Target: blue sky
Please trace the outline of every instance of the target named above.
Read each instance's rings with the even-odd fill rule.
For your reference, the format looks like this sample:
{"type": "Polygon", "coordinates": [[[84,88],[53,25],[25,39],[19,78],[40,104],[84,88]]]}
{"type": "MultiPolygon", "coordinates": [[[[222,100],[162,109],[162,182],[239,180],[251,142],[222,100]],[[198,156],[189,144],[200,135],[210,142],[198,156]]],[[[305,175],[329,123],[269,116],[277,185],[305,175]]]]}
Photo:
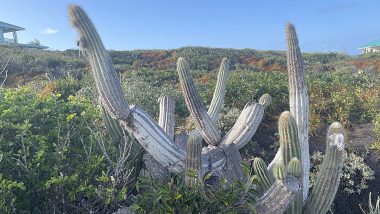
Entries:
{"type": "Polygon", "coordinates": [[[41,43],[55,49],[62,50],[75,47],[76,33],[68,24],[67,5],[74,3],[81,5],[88,13],[94,22],[107,48],[117,50],[148,49],[168,49],[186,46],[201,46],[231,48],[250,48],[262,50],[285,50],[284,27],[287,22],[291,22],[296,26],[302,51],[310,52],[340,51],[355,54],[359,53],[356,49],[366,43],[380,38],[380,0],[359,0],[355,1],[331,0],[308,1],[292,0],[269,0],[265,1],[247,0],[242,1],[236,0],[185,0],[95,0],[0,0],[1,5],[0,20],[26,28],[26,30],[19,33],[19,41],[25,43],[35,38],[39,39],[41,43]]]}

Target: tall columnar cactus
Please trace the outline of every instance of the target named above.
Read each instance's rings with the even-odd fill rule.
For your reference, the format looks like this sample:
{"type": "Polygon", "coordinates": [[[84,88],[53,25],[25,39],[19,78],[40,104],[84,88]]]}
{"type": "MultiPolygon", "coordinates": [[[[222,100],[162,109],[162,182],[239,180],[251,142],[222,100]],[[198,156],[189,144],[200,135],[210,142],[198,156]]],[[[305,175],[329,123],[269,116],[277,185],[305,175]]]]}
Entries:
{"type": "MultiPolygon", "coordinates": [[[[115,139],[126,130],[137,139],[140,145],[162,168],[171,172],[180,173],[188,169],[194,169],[201,176],[210,171],[214,176],[223,177],[230,181],[236,178],[242,178],[243,174],[240,164],[242,160],[239,149],[243,147],[250,141],[262,119],[265,109],[269,104],[272,98],[267,94],[263,95],[258,103],[252,102],[248,103],[229,132],[224,137],[215,125],[224,100],[225,87],[228,74],[228,59],[223,59],[221,65],[213,98],[209,109],[207,110],[196,88],[190,73],[190,69],[185,59],[179,58],[177,64],[177,69],[186,104],[197,128],[191,132],[175,134],[173,117],[174,103],[168,98],[160,98],[160,115],[158,123],[139,107],[129,106],[122,92],[120,84],[108,53],[105,49],[94,26],[84,11],[78,6],[72,4],[69,8],[69,13],[72,25],[79,30],[79,45],[85,52],[90,62],[105,118],[106,125],[115,139]],[[201,149],[202,139],[209,145],[201,149]],[[190,136],[191,141],[187,143],[190,136]]],[[[290,213],[301,213],[303,208],[305,213],[317,212],[322,213],[326,211],[333,199],[339,183],[339,177],[343,162],[344,135],[342,126],[338,123],[332,124],[327,135],[327,150],[326,157],[317,175],[317,180],[310,196],[302,208],[302,199],[306,199],[307,195],[309,176],[309,154],[307,134],[308,112],[308,100],[301,55],[296,34],[293,25],[289,24],[287,28],[289,87],[290,112],[284,112],[279,119],[280,147],[275,158],[268,167],[259,159],[254,159],[254,167],[266,191],[255,205],[259,213],[282,213],[286,211],[290,213]]],[[[188,184],[193,185],[193,181],[188,184]]]]}
{"type": "Polygon", "coordinates": [[[300,159],[302,163],[303,171],[302,179],[303,181],[303,196],[305,201],[307,196],[309,187],[310,160],[309,155],[308,132],[308,102],[307,87],[304,75],[303,61],[301,53],[299,46],[295,28],[291,23],[286,26],[287,44],[288,48],[287,57],[289,97],[289,104],[290,112],[297,122],[299,141],[301,149],[302,150],[300,159]]]}

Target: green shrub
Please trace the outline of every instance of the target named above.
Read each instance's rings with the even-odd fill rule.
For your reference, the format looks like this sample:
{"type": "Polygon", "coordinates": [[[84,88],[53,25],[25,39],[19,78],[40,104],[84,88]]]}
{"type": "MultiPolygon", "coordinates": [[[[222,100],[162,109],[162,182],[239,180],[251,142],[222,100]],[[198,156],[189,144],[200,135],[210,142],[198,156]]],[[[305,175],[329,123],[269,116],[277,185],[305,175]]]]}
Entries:
{"type": "MultiPolygon", "coordinates": [[[[159,183],[157,179],[155,179],[144,177],[140,177],[136,185],[139,194],[137,196],[131,208],[138,213],[239,213],[243,210],[254,210],[255,200],[257,197],[257,193],[253,187],[258,184],[255,176],[248,176],[251,178],[248,181],[244,182],[236,180],[226,188],[226,180],[220,180],[218,184],[212,186],[207,184],[208,174],[202,184],[196,187],[188,187],[185,185],[183,177],[179,175],[173,175],[168,183],[159,183]]],[[[246,169],[249,169],[245,165],[246,173],[251,173],[246,169]]]]}
{"type": "Polygon", "coordinates": [[[2,174],[0,174],[0,212],[3,213],[14,213],[16,210],[14,205],[16,201],[16,197],[14,193],[17,190],[21,191],[26,189],[25,188],[24,183],[11,180],[5,178],[4,179],[2,174]]]}
{"type": "Polygon", "coordinates": [[[12,206],[18,213],[49,213],[53,212],[64,213],[103,212],[111,212],[124,203],[127,190],[122,180],[114,175],[114,166],[104,155],[104,150],[111,151],[119,151],[119,144],[111,142],[109,137],[103,133],[98,108],[94,107],[87,99],[77,99],[62,87],[62,93],[68,95],[67,99],[63,99],[61,94],[53,94],[42,96],[28,88],[24,87],[16,89],[0,89],[0,171],[7,180],[18,182],[15,188],[11,187],[12,194],[7,196],[7,201],[13,201],[12,206]],[[22,183],[25,189],[17,185],[22,183]]]}
{"type": "MultiPolygon", "coordinates": [[[[344,155],[345,163],[343,167],[340,183],[339,189],[338,191],[349,195],[352,194],[360,194],[364,190],[368,188],[368,182],[375,179],[374,175],[374,171],[364,162],[364,158],[352,152],[346,152],[344,155]]],[[[316,152],[311,156],[312,168],[311,183],[314,183],[315,176],[319,166],[323,160],[323,156],[321,152],[316,152]]]]}

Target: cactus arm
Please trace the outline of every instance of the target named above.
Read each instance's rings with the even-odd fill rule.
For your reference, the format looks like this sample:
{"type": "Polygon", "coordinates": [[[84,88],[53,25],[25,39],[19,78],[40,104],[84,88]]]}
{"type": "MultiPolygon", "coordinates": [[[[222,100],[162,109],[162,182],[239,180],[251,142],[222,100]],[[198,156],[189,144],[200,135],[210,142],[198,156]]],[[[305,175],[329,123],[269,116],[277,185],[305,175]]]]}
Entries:
{"type": "Polygon", "coordinates": [[[309,153],[308,134],[308,102],[307,87],[304,75],[303,61],[300,49],[298,44],[298,40],[295,28],[292,24],[288,24],[286,27],[287,44],[288,48],[287,55],[288,79],[289,95],[289,99],[290,111],[297,123],[299,134],[298,132],[301,149],[301,161],[303,169],[303,173],[302,177],[303,183],[303,200],[306,200],[308,193],[309,185],[310,163],[309,153]]]}
{"type": "Polygon", "coordinates": [[[109,54],[106,50],[93,24],[83,9],[76,5],[69,5],[69,15],[71,23],[80,33],[79,43],[89,59],[93,72],[94,77],[96,84],[97,90],[104,104],[104,106],[112,117],[112,118],[125,119],[129,116],[129,108],[128,103],[123,94],[121,86],[109,54]]]}
{"type": "Polygon", "coordinates": [[[227,58],[223,58],[221,63],[220,66],[216,85],[211,103],[208,110],[208,115],[209,113],[211,119],[215,124],[217,120],[221,109],[224,103],[224,99],[225,95],[226,85],[229,73],[229,63],[227,58]]]}
{"type": "Polygon", "coordinates": [[[200,130],[202,136],[209,145],[217,145],[220,140],[220,132],[216,127],[208,114],[207,115],[206,109],[192,78],[189,71],[189,67],[185,59],[179,58],[177,62],[177,69],[179,76],[182,91],[184,95],[186,104],[188,108],[195,123],[200,130]]]}
{"type": "Polygon", "coordinates": [[[274,181],[270,175],[267,169],[267,167],[264,161],[260,158],[255,158],[252,163],[252,167],[254,170],[254,171],[258,177],[263,188],[264,193],[265,192],[273,185],[274,181]]]}
{"type": "Polygon", "coordinates": [[[296,177],[292,176],[288,176],[282,180],[277,180],[274,184],[263,196],[259,198],[255,206],[258,214],[265,214],[269,213],[274,214],[281,214],[285,212],[290,205],[295,199],[297,195],[301,190],[301,183],[296,177]]]}
{"type": "Polygon", "coordinates": [[[263,106],[265,108],[269,107],[269,106],[272,102],[272,96],[271,98],[270,94],[266,94],[268,93],[264,94],[260,97],[259,102],[259,104],[263,106]]]}
{"type": "Polygon", "coordinates": [[[300,144],[299,146],[298,134],[297,125],[295,120],[293,116],[288,111],[284,111],[280,116],[278,124],[280,147],[281,152],[282,156],[283,164],[286,165],[295,157],[295,158],[300,159],[301,157],[300,144]]]}
{"type": "Polygon", "coordinates": [[[174,140],[174,131],[175,123],[174,116],[175,104],[173,99],[167,96],[163,96],[159,98],[159,107],[160,105],[159,112],[159,118],[158,123],[159,125],[171,139],[172,140],[174,140]]]}
{"type": "MultiPolygon", "coordinates": [[[[283,163],[285,165],[293,164],[291,161],[295,158],[299,160],[301,157],[301,153],[298,135],[298,131],[297,124],[293,116],[288,111],[284,111],[280,116],[278,124],[280,147],[283,163]]],[[[303,204],[303,196],[301,192],[296,198],[292,204],[287,211],[288,214],[293,214],[301,213],[303,204]]],[[[303,169],[301,162],[299,168],[303,169]]]]}
{"type": "Polygon", "coordinates": [[[146,151],[156,159],[159,163],[173,172],[179,173],[184,170],[184,163],[186,156],[186,152],[173,142],[171,139],[153,119],[146,113],[141,109],[137,107],[132,106],[130,110],[130,115],[127,120],[122,120],[121,123],[125,129],[132,133],[146,151]]]}
{"type": "Polygon", "coordinates": [[[240,149],[246,145],[251,139],[255,133],[262,120],[264,113],[265,108],[270,104],[271,98],[269,94],[264,94],[260,99],[258,104],[251,102],[247,104],[242,111],[234,125],[228,133],[224,137],[222,140],[222,144],[229,144],[233,143],[240,149]]]}
{"type": "Polygon", "coordinates": [[[304,207],[304,213],[326,213],[334,199],[336,193],[339,186],[340,178],[344,161],[343,154],[344,156],[344,131],[342,125],[336,122],[334,122],[329,128],[327,135],[326,144],[326,154],[318,172],[316,177],[316,181],[312,189],[312,191],[304,207]]]}
{"type": "Polygon", "coordinates": [[[239,149],[243,147],[247,144],[254,134],[263,117],[264,111],[264,107],[259,104],[251,102],[246,105],[239,116],[237,120],[231,129],[224,137],[222,140],[222,144],[229,144],[234,143],[239,149]]]}
{"type": "MultiPolygon", "coordinates": [[[[229,69],[228,59],[227,58],[223,58],[223,59],[220,66],[216,85],[211,103],[208,110],[208,114],[210,117],[211,121],[215,124],[218,119],[219,114],[221,109],[222,109],[224,102],[225,93],[228,76],[230,72],[229,69]]],[[[190,135],[195,138],[200,137],[201,135],[200,130],[197,128],[192,131],[190,135]]]]}
{"type": "Polygon", "coordinates": [[[185,185],[190,186],[188,187],[193,187],[199,184],[200,180],[199,181],[199,176],[201,172],[202,165],[201,161],[202,149],[202,141],[198,138],[189,138],[189,140],[187,144],[187,151],[186,166],[185,181],[185,185]],[[193,175],[189,175],[189,173],[196,173],[193,175]]]}

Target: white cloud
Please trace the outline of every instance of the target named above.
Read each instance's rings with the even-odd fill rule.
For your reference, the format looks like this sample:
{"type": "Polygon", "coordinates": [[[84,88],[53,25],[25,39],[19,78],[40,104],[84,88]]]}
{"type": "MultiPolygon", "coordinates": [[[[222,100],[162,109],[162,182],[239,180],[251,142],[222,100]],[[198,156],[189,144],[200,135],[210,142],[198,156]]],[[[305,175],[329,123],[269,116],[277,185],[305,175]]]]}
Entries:
{"type": "Polygon", "coordinates": [[[50,28],[47,28],[41,32],[44,34],[55,34],[59,31],[58,30],[50,28]]]}

